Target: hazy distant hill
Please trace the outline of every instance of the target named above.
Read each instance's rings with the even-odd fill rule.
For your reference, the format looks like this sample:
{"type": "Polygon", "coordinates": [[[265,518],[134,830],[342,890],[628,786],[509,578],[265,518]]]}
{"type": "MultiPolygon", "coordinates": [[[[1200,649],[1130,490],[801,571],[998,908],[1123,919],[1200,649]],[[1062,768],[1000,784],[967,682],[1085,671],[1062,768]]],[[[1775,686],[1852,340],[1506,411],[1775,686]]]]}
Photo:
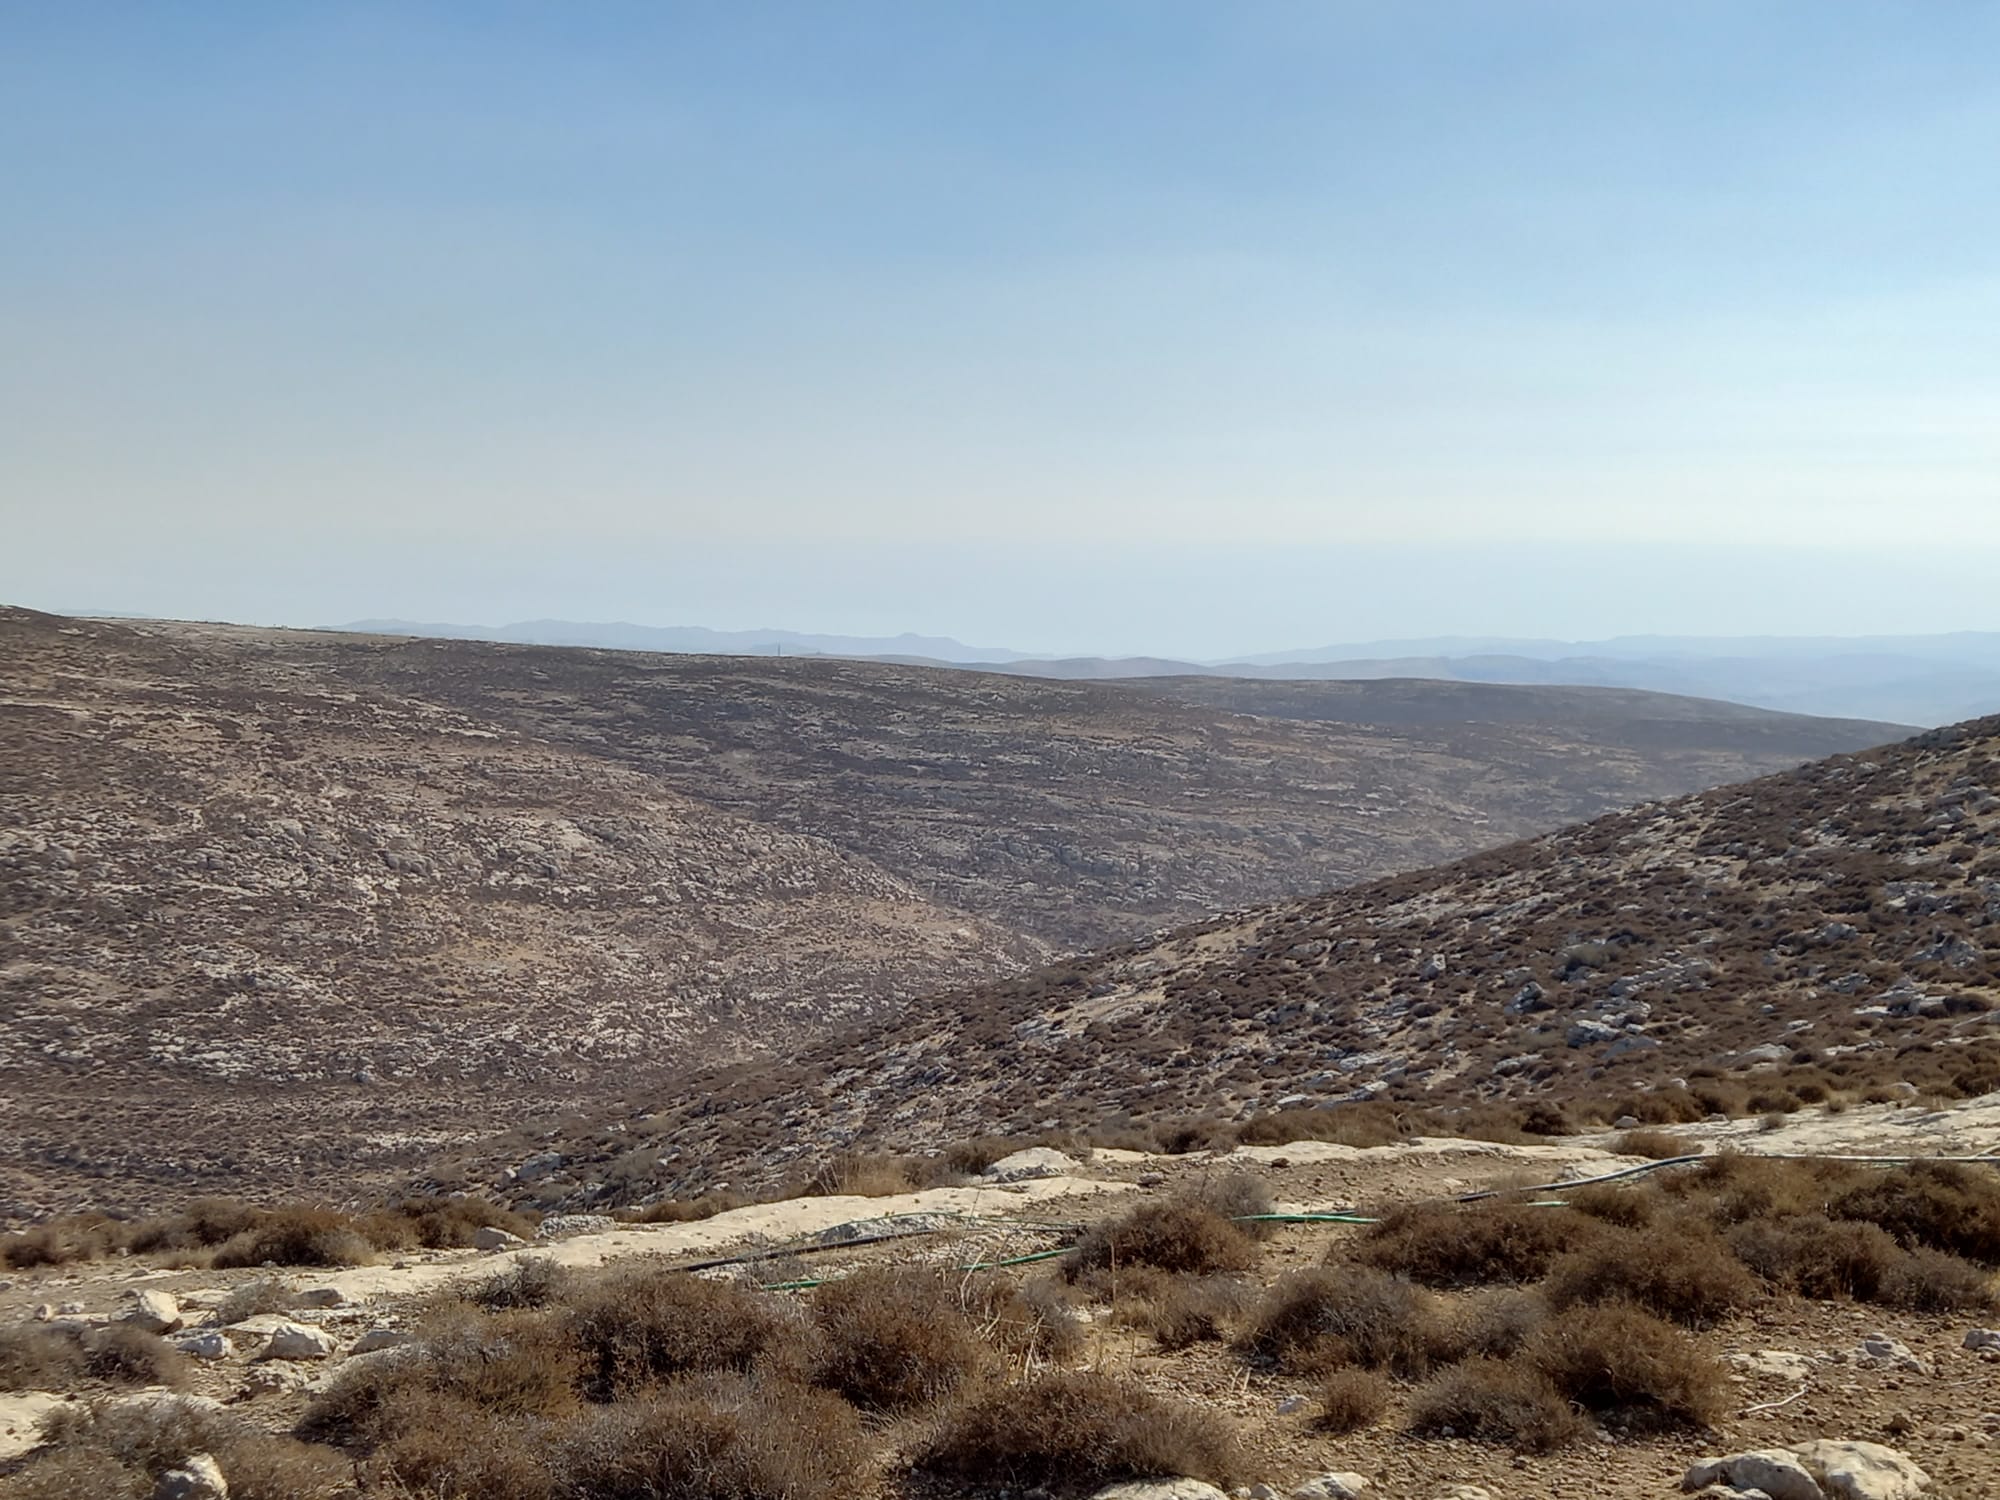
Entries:
{"type": "Polygon", "coordinates": [[[1415,683],[1235,684],[1268,696],[1236,706],[1188,701],[1213,686],[1071,683],[840,660],[669,655],[149,622],[120,624],[0,611],[0,999],[0,1093],[9,1121],[0,1180],[20,1203],[56,1184],[107,1203],[202,1185],[341,1188],[372,1163],[405,1162],[451,1139],[666,1080],[707,1058],[800,1047],[823,1030],[1046,959],[1226,909],[1420,866],[1613,808],[1876,742],[1893,731],[1636,694],[1415,683]]]}
{"type": "Polygon", "coordinates": [[[950,638],[922,636],[908,632],[892,637],[854,637],[773,629],[720,631],[695,626],[655,627],[618,622],[601,623],[542,620],[492,627],[393,620],[359,620],[336,628],[344,632],[672,653],[765,655],[806,654],[853,656],[910,656],[954,664],[1013,660],[1022,654],[1005,649],[969,646],[950,638]]]}

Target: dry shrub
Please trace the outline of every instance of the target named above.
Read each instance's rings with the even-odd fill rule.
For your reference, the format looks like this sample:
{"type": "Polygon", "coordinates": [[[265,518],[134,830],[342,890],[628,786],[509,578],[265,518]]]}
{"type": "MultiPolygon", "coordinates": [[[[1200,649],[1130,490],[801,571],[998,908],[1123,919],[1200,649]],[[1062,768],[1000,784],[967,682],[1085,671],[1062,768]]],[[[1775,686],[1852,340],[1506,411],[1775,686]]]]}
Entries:
{"type": "Polygon", "coordinates": [[[12,1269],[29,1269],[100,1258],[127,1246],[128,1226],[105,1215],[92,1213],[62,1217],[24,1230],[0,1236],[0,1264],[12,1269]]]}
{"type": "Polygon", "coordinates": [[[1621,1228],[1636,1229],[1650,1226],[1662,1212],[1665,1201],[1655,1189],[1605,1184],[1598,1184],[1565,1192],[1566,1201],[1572,1210],[1595,1220],[1621,1228]]]}
{"type": "Polygon", "coordinates": [[[1138,1385],[1096,1372],[1048,1374],[1021,1385],[989,1390],[951,1410],[913,1460],[917,1470],[976,1487],[1042,1487],[1065,1493],[1090,1492],[1122,1480],[1185,1476],[1227,1486],[1240,1468],[1234,1435],[1221,1420],[1206,1410],[1154,1396],[1138,1385]]]}
{"type": "Polygon", "coordinates": [[[1697,1166],[1661,1180],[1656,1189],[1687,1204],[1719,1228],[1757,1219],[1825,1212],[1829,1196],[1826,1171],[1806,1164],[1730,1153],[1713,1156],[1697,1166]]]}
{"type": "Polygon", "coordinates": [[[218,1269],[255,1267],[264,1265],[325,1267],[362,1265],[372,1260],[375,1247],[348,1216],[331,1210],[296,1206],[259,1213],[248,1228],[231,1237],[215,1251],[211,1264],[218,1269]]]}
{"type": "Polygon", "coordinates": [[[218,1307],[213,1321],[226,1327],[255,1316],[289,1312],[298,1305],[298,1293],[277,1279],[263,1279],[244,1284],[232,1290],[218,1307]]]}
{"type": "Polygon", "coordinates": [[[370,1449],[404,1432],[436,1424],[442,1414],[466,1405],[509,1420],[530,1421],[557,1418],[576,1411],[581,1360],[577,1347],[560,1321],[538,1312],[483,1313],[467,1305],[446,1303],[432,1310],[413,1344],[347,1363],[306,1409],[296,1430],[300,1438],[370,1449]]]}
{"type": "Polygon", "coordinates": [[[189,1358],[157,1335],[126,1324],[113,1324],[94,1331],[84,1341],[85,1365],[89,1376],[112,1383],[148,1386],[180,1387],[187,1383],[190,1370],[189,1358]]]}
{"type": "Polygon", "coordinates": [[[1317,1107],[1292,1108],[1254,1117],[1236,1131],[1237,1142],[1246,1145],[1287,1145],[1302,1141],[1325,1141],[1363,1148],[1390,1145],[1406,1137],[1402,1122],[1391,1108],[1372,1101],[1317,1107]]]}
{"type": "Polygon", "coordinates": [[[1365,1266],[1342,1266],[1293,1273],[1274,1285],[1257,1309],[1240,1344],[1246,1353],[1293,1372],[1312,1373],[1348,1365],[1387,1370],[1411,1378],[1427,1373],[1448,1346],[1448,1332],[1433,1298],[1409,1282],[1365,1266]]]}
{"type": "Polygon", "coordinates": [[[2000,1183],[1991,1170],[1980,1172],[1958,1163],[1919,1163],[1889,1171],[1845,1190],[1828,1207],[1829,1216],[1862,1220],[1878,1225],[1908,1248],[1922,1247],[1945,1252],[1989,1266],[2000,1266],[2000,1183]]]}
{"type": "Polygon", "coordinates": [[[565,1439],[559,1458],[562,1494],[600,1500],[795,1500],[871,1490],[869,1451],[854,1410],[828,1394],[787,1384],[764,1385],[738,1378],[684,1383],[641,1399],[595,1410],[565,1439]]]}
{"type": "Polygon", "coordinates": [[[1231,1277],[1180,1277],[1143,1267],[1118,1275],[1111,1298],[1117,1323],[1150,1333],[1163,1350],[1180,1350],[1205,1341],[1222,1341],[1251,1304],[1251,1287],[1231,1277]]]}
{"type": "Polygon", "coordinates": [[[948,1169],[963,1176],[970,1177],[980,1175],[988,1167],[1018,1149],[1017,1143],[1005,1137],[995,1136],[982,1136],[952,1143],[940,1153],[940,1160],[948,1169]]]}
{"type": "Polygon", "coordinates": [[[835,1391],[859,1407],[872,1411],[904,1411],[929,1404],[985,1377],[994,1370],[994,1355],[978,1336],[944,1276],[875,1267],[821,1286],[812,1296],[811,1311],[821,1337],[813,1382],[835,1391]]]}
{"type": "Polygon", "coordinates": [[[1992,1311],[1999,1302],[1992,1274],[1968,1261],[1935,1249],[1919,1248],[1903,1255],[1880,1289],[1879,1301],[1914,1312],[1937,1314],[1992,1311]]]}
{"type": "Polygon", "coordinates": [[[585,1361],[585,1391],[595,1400],[614,1400],[650,1385],[695,1372],[743,1372],[761,1364],[793,1370],[803,1358],[806,1326],[793,1309],[775,1296],[742,1285],[653,1268],[637,1268],[604,1274],[577,1288],[568,1301],[568,1325],[585,1361]]]}
{"type": "Polygon", "coordinates": [[[1875,1225],[1852,1221],[1833,1222],[1820,1215],[1794,1215],[1766,1220],[1747,1221],[1733,1227],[1726,1238],[1731,1249],[1746,1266],[1773,1285],[1813,1299],[1877,1301],[1904,1254],[1888,1234],[1875,1225]]]}
{"type": "Polygon", "coordinates": [[[138,1253],[199,1250],[218,1246],[249,1229],[258,1216],[257,1210],[238,1200],[222,1198],[200,1198],[193,1201],[180,1213],[144,1221],[135,1227],[131,1240],[131,1248],[138,1253]]]}
{"type": "Polygon", "coordinates": [[[1205,1275],[1246,1271],[1256,1264],[1257,1248],[1246,1234],[1208,1207],[1184,1199],[1141,1204],[1120,1218],[1092,1225],[1063,1263],[1065,1274],[1073,1280],[1088,1270],[1111,1267],[1146,1266],[1174,1274],[1205,1275]]]}
{"type": "Polygon", "coordinates": [[[474,1285],[462,1294],[465,1300],[490,1310],[545,1308],[573,1293],[577,1280],[576,1275],[546,1255],[525,1255],[516,1259],[510,1267],[474,1285]]]}
{"type": "Polygon", "coordinates": [[[1083,1328],[1057,1286],[1047,1280],[1019,1283],[998,1272],[985,1272],[958,1282],[957,1295],[960,1307],[983,1339],[1013,1361],[1025,1365],[1041,1362],[1064,1362],[1080,1353],[1084,1344],[1083,1328]]]}
{"type": "Polygon", "coordinates": [[[1273,1213],[1274,1201],[1270,1187],[1264,1179],[1243,1170],[1201,1177],[1186,1193],[1187,1198],[1236,1225],[1240,1231],[1254,1239],[1268,1239],[1277,1232],[1277,1225],[1267,1222],[1257,1222],[1257,1217],[1273,1213]]]}
{"type": "Polygon", "coordinates": [[[1465,1207],[1429,1204],[1397,1209],[1371,1228],[1352,1254],[1355,1260],[1435,1288],[1540,1281],[1558,1257],[1586,1245],[1600,1231],[1595,1221],[1565,1208],[1544,1208],[1490,1200],[1465,1207]]]}
{"type": "Polygon", "coordinates": [[[1660,1131],[1639,1129],[1625,1131],[1614,1140],[1611,1150],[1617,1155],[1642,1157],[1655,1160],[1666,1160],[1700,1153],[1700,1145],[1660,1131]]]}
{"type": "Polygon", "coordinates": [[[1721,1414],[1728,1381],[1720,1365],[1683,1332],[1631,1306],[1581,1308],[1545,1322],[1526,1348],[1524,1362],[1548,1381],[1568,1401],[1627,1433],[1643,1433],[1709,1427],[1721,1414]]]}
{"type": "Polygon", "coordinates": [[[1551,1305],[1558,1310],[1622,1300],[1694,1329],[1711,1327],[1757,1299],[1759,1292],[1755,1279],[1718,1236],[1695,1224],[1685,1223],[1645,1235],[1627,1231],[1607,1231],[1593,1245],[1561,1259],[1552,1270],[1545,1289],[1551,1305]]]}
{"type": "Polygon", "coordinates": [[[152,1482],[143,1472],[126,1466],[108,1453],[90,1449],[59,1450],[31,1458],[24,1469],[0,1479],[0,1500],[145,1500],[152,1490],[152,1482]]]}
{"type": "Polygon", "coordinates": [[[337,1454],[259,1431],[234,1413],[191,1399],[166,1397],[57,1410],[44,1426],[49,1456],[96,1454],[96,1467],[110,1475],[103,1459],[152,1479],[200,1451],[214,1456],[228,1480],[231,1500],[338,1500],[353,1494],[351,1466],[337,1454]]]}
{"type": "Polygon", "coordinates": [[[424,1248],[437,1249],[470,1247],[478,1230],[490,1226],[527,1240],[535,1235],[536,1221],[528,1216],[477,1198],[460,1196],[405,1199],[385,1214],[371,1216],[364,1227],[379,1249],[408,1248],[407,1239],[424,1248]]]}
{"type": "Polygon", "coordinates": [[[550,1453],[554,1424],[495,1415],[468,1402],[440,1394],[404,1392],[382,1414],[383,1431],[389,1435],[365,1466],[371,1490],[436,1500],[557,1500],[557,1477],[550,1453]]]}
{"type": "Polygon", "coordinates": [[[1390,1390],[1387,1379],[1376,1371],[1340,1368],[1329,1373],[1321,1384],[1319,1395],[1321,1410],[1316,1422],[1319,1427],[1333,1435],[1344,1435],[1371,1426],[1380,1419],[1389,1404],[1390,1390]]]}
{"type": "Polygon", "coordinates": [[[1410,1429],[1416,1436],[1445,1436],[1510,1446],[1526,1453],[1547,1454],[1584,1439],[1589,1428],[1544,1374],[1535,1369],[1497,1359],[1474,1359],[1445,1370],[1418,1390],[1411,1405],[1410,1429]]]}
{"type": "Polygon", "coordinates": [[[842,1153],[822,1161],[806,1178],[800,1190],[802,1196],[888,1196],[912,1192],[918,1188],[917,1169],[908,1159],[891,1155],[842,1153]]]}
{"type": "Polygon", "coordinates": [[[72,1334],[36,1324],[19,1324],[0,1329],[0,1391],[67,1391],[83,1377],[85,1360],[81,1340],[72,1334]]]}
{"type": "Polygon", "coordinates": [[[624,1222],[644,1224],[698,1222],[758,1201],[752,1197],[732,1191],[710,1191],[691,1199],[666,1198],[619,1215],[624,1222]]]}
{"type": "Polygon", "coordinates": [[[1522,1349],[1550,1315],[1547,1301],[1540,1291],[1514,1288],[1495,1288],[1475,1292],[1458,1303],[1446,1339],[1450,1359],[1477,1357],[1509,1359],[1522,1349]]]}

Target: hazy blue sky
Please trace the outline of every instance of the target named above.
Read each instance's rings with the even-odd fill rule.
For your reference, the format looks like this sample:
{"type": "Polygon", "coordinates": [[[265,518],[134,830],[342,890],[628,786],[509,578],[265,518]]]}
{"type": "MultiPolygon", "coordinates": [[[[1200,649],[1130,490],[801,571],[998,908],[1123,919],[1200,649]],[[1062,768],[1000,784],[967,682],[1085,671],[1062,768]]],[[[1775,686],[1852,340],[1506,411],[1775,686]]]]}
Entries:
{"type": "Polygon", "coordinates": [[[854,631],[917,629],[1039,649],[1234,651],[1394,634],[2000,628],[2000,6],[1981,3],[1643,3],[990,0],[986,3],[87,4],[0,6],[0,598],[41,605],[312,622],[385,614],[491,622],[537,615],[854,631]]]}

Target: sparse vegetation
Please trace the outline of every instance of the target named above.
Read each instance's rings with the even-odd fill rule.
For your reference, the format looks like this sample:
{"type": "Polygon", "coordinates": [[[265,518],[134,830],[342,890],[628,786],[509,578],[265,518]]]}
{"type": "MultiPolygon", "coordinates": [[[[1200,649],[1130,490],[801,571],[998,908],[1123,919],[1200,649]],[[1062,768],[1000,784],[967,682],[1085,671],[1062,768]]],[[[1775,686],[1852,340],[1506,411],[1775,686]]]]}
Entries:
{"type": "Polygon", "coordinates": [[[1546,1454],[1582,1440],[1588,1427],[1547,1377],[1538,1370],[1505,1361],[1481,1358],[1454,1365],[1424,1384],[1412,1398],[1410,1431],[1422,1437],[1451,1436],[1512,1447],[1526,1453],[1546,1454]]]}
{"type": "Polygon", "coordinates": [[[1140,1386],[1102,1373],[1050,1373],[1022,1385],[986,1393],[952,1410],[915,1458],[918,1470],[975,1486],[1041,1486],[1066,1494],[1085,1493],[1120,1480],[1185,1476],[1227,1486],[1240,1471],[1236,1442],[1229,1428],[1212,1413],[1150,1394],[1140,1386]]]}
{"type": "Polygon", "coordinates": [[[811,1311],[821,1339],[812,1378],[866,1411],[896,1412],[925,1406],[980,1381],[992,1371],[995,1361],[942,1276],[884,1268],[867,1270],[822,1286],[812,1296],[811,1311]]]}
{"type": "Polygon", "coordinates": [[[1318,1425],[1330,1434],[1343,1435],[1368,1427],[1379,1421],[1389,1405],[1390,1389],[1386,1378],[1376,1371],[1347,1368],[1330,1371],[1320,1384],[1318,1425]]]}
{"type": "Polygon", "coordinates": [[[1601,1231],[1596,1221],[1565,1208],[1537,1207],[1498,1199],[1467,1206],[1426,1204],[1395,1210],[1370,1230],[1352,1255],[1359,1262],[1402,1275],[1424,1285],[1442,1288],[1534,1282],[1545,1276],[1559,1256],[1580,1249],[1601,1231]]]}
{"type": "Polygon", "coordinates": [[[1407,1281],[1365,1266],[1346,1266],[1293,1273],[1277,1283],[1257,1307],[1240,1342],[1245,1352],[1289,1372],[1312,1373],[1349,1365],[1386,1370],[1405,1377],[1418,1377],[1429,1371],[1448,1347],[1448,1331],[1437,1303],[1425,1292],[1407,1281]]]}
{"type": "Polygon", "coordinates": [[[1092,1269],[1144,1266],[1175,1274],[1207,1275],[1245,1271],[1255,1264],[1258,1251],[1248,1235],[1212,1209],[1192,1200],[1142,1203],[1121,1217],[1095,1225],[1084,1235],[1065,1262],[1065,1271],[1072,1279],[1092,1269]]]}

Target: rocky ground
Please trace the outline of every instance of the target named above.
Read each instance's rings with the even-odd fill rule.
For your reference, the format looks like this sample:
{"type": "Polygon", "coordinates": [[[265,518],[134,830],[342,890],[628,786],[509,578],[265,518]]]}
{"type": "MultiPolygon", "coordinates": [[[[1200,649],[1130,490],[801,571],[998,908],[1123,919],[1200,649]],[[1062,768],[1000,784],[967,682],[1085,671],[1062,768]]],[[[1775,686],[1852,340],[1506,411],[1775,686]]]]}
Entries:
{"type": "MultiPolygon", "coordinates": [[[[167,1313],[187,1321],[173,1336],[200,1356],[193,1390],[280,1431],[344,1363],[400,1340],[432,1298],[534,1256],[583,1267],[642,1255],[684,1265],[765,1252],[772,1258],[708,1272],[773,1282],[842,1275],[880,1263],[960,1265],[1029,1253],[1072,1237],[1066,1226],[1189,1189],[1220,1172],[1248,1170],[1266,1181],[1284,1208],[1377,1207],[1483,1188],[1579,1178],[1634,1164],[1602,1137],[1538,1147],[1433,1140],[1365,1150],[1320,1143],[1240,1150],[1225,1158],[1101,1152],[1049,1176],[875,1198],[827,1197],[754,1205],[695,1224],[621,1227],[587,1219],[549,1222],[547,1243],[411,1255],[397,1262],[340,1271],[284,1273],[293,1307],[217,1326],[224,1301],[272,1272],[180,1270],[157,1264],[102,1264],[11,1274],[0,1294],[0,1327],[40,1319],[91,1324],[167,1313]],[[905,1238],[857,1244],[885,1233],[915,1230],[905,1238]]],[[[1597,1442],[1543,1457],[1476,1442],[1405,1434],[1400,1396],[1378,1423],[1339,1438],[1318,1430],[1313,1383],[1258,1370],[1215,1343],[1164,1353],[1107,1307],[1090,1308],[1087,1347],[1074,1363],[1123,1375],[1226,1415],[1243,1436],[1258,1480],[1248,1495],[1286,1495],[1324,1474],[1355,1476],[1380,1500],[1634,1500],[1672,1495],[1701,1459],[1829,1442],[1880,1443],[1928,1477],[1922,1487],[1828,1489],[1837,1500],[1978,1500],[2000,1492],[2000,1350],[1967,1348],[1970,1320],[1777,1297],[1700,1338],[1734,1370],[1727,1414],[1709,1433],[1597,1442]]],[[[1867,1153],[1922,1147],[2000,1153],[2000,1097],[1946,1112],[1878,1111],[1797,1119],[1778,1131],[1704,1125],[1683,1130],[1690,1148],[1867,1153]]],[[[50,1409],[83,1393],[59,1391],[0,1396],[0,1455],[19,1463],[50,1409]]],[[[1261,1281],[1320,1261],[1347,1226],[1288,1226],[1264,1248],[1261,1281]]]]}
{"type": "Polygon", "coordinates": [[[1836,723],[1636,694],[1494,689],[1429,705],[1407,684],[1288,686],[1266,715],[1180,701],[1169,692],[834,661],[670,657],[178,624],[83,621],[0,609],[0,1107],[14,1127],[0,1147],[0,1221],[79,1206],[142,1207],[200,1190],[347,1193],[528,1117],[559,1118],[631,1089],[671,1090],[692,1064],[791,1051],[831,1027],[896,1014],[914,997],[1028,969],[1054,954],[1242,903],[1414,866],[1646,797],[1706,785],[1893,735],[1894,726],[1836,723]]]}

